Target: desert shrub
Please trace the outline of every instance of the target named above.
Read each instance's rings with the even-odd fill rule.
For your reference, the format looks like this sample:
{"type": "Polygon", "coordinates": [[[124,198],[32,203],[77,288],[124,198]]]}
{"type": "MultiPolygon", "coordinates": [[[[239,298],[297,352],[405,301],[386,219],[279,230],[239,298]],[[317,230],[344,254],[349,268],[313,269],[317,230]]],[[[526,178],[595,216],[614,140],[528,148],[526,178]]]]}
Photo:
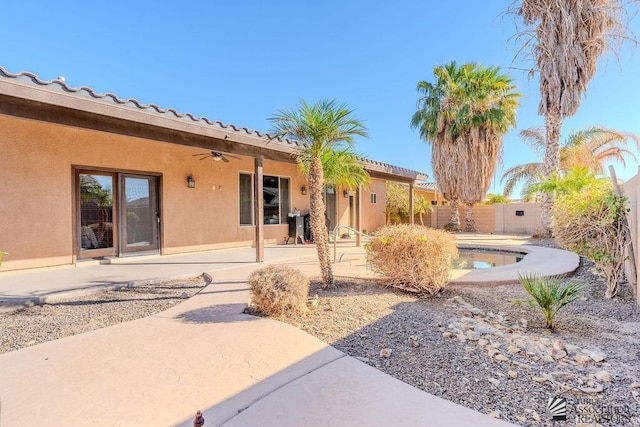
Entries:
{"type": "Polygon", "coordinates": [[[387,285],[405,290],[422,294],[436,294],[445,286],[449,278],[452,261],[457,258],[457,247],[455,237],[441,230],[432,229],[417,225],[400,224],[384,227],[375,232],[371,241],[366,244],[367,260],[372,266],[373,270],[383,276],[387,285]]]}
{"type": "Polygon", "coordinates": [[[459,231],[459,225],[453,222],[448,222],[450,223],[446,223],[443,227],[444,230],[448,232],[455,232],[459,231]]]}
{"type": "Polygon", "coordinates": [[[519,275],[519,280],[525,290],[532,298],[523,301],[535,308],[540,308],[544,317],[546,327],[553,330],[555,327],[555,317],[558,311],[563,307],[579,298],[584,288],[580,283],[573,281],[563,284],[560,277],[554,276],[543,278],[533,275],[519,275]]]}
{"type": "Polygon", "coordinates": [[[553,211],[553,226],[554,234],[560,246],[584,256],[593,261],[599,273],[604,277],[606,284],[606,297],[610,298],[615,296],[618,291],[618,285],[624,273],[625,248],[628,243],[626,239],[624,216],[627,210],[625,197],[616,195],[608,182],[597,182],[576,191],[562,195],[555,199],[553,211]]]}
{"type": "Polygon", "coordinates": [[[308,295],[309,285],[309,279],[300,271],[291,267],[282,265],[273,265],[253,272],[249,277],[248,282],[252,298],[252,304],[261,312],[269,316],[278,317],[301,313],[306,311],[306,303],[308,295]]]}
{"type": "Polygon", "coordinates": [[[2,265],[2,261],[3,255],[8,255],[8,253],[1,251],[0,252],[0,266],[2,265]]]}

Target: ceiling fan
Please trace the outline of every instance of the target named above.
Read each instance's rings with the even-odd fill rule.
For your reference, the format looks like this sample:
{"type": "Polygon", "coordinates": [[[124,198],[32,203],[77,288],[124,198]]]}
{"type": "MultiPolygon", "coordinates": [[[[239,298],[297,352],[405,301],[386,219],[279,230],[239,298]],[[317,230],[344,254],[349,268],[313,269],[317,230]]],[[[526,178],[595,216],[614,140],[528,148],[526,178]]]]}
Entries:
{"type": "Polygon", "coordinates": [[[230,154],[217,151],[211,151],[207,153],[202,153],[194,154],[191,156],[199,157],[199,160],[203,160],[210,157],[213,158],[214,161],[218,161],[222,160],[224,162],[229,162],[229,158],[234,158],[240,160],[241,160],[241,158],[230,154]]]}

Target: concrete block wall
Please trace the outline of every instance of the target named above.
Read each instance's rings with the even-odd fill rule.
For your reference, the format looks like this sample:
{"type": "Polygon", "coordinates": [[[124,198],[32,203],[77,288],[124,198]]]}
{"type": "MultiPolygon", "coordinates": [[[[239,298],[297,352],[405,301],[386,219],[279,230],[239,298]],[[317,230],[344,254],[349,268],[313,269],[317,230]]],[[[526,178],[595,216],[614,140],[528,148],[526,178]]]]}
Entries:
{"type": "MultiPolygon", "coordinates": [[[[476,230],[481,233],[500,234],[513,234],[530,235],[537,229],[540,224],[540,208],[538,203],[514,203],[510,204],[482,205],[474,205],[474,215],[476,222],[476,230]],[[522,216],[516,215],[516,211],[524,211],[522,216]]],[[[442,229],[450,220],[451,214],[449,205],[444,206],[434,206],[434,210],[431,216],[431,227],[442,229]]],[[[466,207],[461,205],[460,210],[461,224],[464,224],[464,220],[466,207]]]]}

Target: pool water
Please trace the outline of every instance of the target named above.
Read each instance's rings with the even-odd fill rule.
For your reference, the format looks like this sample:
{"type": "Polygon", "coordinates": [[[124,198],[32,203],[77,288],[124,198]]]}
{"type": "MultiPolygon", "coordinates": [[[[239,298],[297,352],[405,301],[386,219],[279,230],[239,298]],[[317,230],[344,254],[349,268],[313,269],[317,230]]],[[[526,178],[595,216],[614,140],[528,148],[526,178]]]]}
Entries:
{"type": "Polygon", "coordinates": [[[500,251],[484,249],[467,249],[459,248],[459,258],[453,261],[452,269],[479,269],[497,267],[519,262],[524,258],[525,254],[521,253],[505,251],[500,251]]]}

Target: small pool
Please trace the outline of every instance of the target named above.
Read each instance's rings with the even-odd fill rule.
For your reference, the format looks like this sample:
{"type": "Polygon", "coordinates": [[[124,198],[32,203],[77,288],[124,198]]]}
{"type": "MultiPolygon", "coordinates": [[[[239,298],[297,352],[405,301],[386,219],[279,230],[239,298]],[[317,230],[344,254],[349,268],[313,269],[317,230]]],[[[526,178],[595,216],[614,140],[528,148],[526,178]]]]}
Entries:
{"type": "Polygon", "coordinates": [[[493,250],[489,249],[469,248],[459,248],[459,258],[453,261],[452,269],[482,269],[502,266],[519,262],[524,258],[525,254],[516,252],[493,250]]]}

